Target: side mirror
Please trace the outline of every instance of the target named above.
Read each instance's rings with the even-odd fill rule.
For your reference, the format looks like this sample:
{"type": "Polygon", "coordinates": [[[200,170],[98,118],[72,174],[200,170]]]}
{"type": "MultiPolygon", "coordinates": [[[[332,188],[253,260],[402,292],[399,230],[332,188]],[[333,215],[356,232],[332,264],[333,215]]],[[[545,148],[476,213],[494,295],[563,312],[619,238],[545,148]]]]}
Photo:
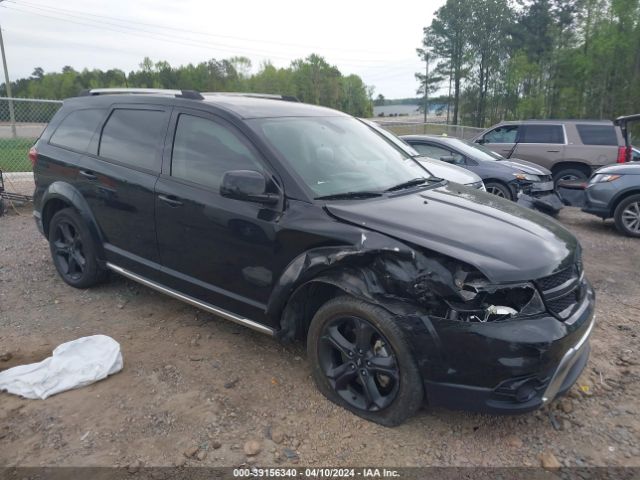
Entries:
{"type": "Polygon", "coordinates": [[[446,156],[442,156],[441,155],[440,160],[448,163],[455,163],[455,157],[450,155],[446,156]]]}
{"type": "Polygon", "coordinates": [[[481,145],[485,143],[485,141],[483,137],[477,139],[476,138],[475,143],[481,144],[481,145]]]}
{"type": "Polygon", "coordinates": [[[267,204],[276,204],[280,197],[276,194],[266,192],[267,181],[264,175],[258,171],[248,170],[235,170],[228,171],[223,174],[220,190],[220,194],[224,197],[253,202],[267,204]]]}

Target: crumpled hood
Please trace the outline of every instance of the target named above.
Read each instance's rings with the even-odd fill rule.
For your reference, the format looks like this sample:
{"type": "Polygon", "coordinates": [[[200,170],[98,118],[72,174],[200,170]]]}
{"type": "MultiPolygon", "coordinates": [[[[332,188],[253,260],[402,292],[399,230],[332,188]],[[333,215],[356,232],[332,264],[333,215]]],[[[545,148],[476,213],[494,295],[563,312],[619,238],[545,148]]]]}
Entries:
{"type": "Polygon", "coordinates": [[[528,161],[515,158],[503,160],[498,160],[499,164],[508,165],[519,170],[522,173],[532,174],[539,175],[551,175],[550,171],[544,167],[538,165],[528,161]]]}
{"type": "Polygon", "coordinates": [[[549,275],[573,263],[578,242],[576,238],[560,224],[548,216],[520,207],[514,203],[478,190],[464,189],[456,184],[450,183],[440,187],[409,194],[403,194],[364,201],[329,202],[325,207],[330,214],[342,220],[451,257],[475,266],[490,280],[495,282],[528,281],[549,275]]]}

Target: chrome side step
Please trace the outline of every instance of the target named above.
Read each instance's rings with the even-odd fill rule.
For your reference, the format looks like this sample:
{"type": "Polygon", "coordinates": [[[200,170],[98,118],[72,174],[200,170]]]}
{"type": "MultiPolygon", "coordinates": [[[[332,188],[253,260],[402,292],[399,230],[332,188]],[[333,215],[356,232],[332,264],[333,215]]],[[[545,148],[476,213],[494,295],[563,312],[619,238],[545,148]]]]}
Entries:
{"type": "Polygon", "coordinates": [[[272,336],[276,333],[272,328],[263,325],[257,322],[238,316],[223,309],[216,307],[187,295],[181,293],[152,281],[111,263],[107,262],[106,266],[113,271],[139,283],[175,298],[236,323],[247,327],[259,332],[272,336]]]}

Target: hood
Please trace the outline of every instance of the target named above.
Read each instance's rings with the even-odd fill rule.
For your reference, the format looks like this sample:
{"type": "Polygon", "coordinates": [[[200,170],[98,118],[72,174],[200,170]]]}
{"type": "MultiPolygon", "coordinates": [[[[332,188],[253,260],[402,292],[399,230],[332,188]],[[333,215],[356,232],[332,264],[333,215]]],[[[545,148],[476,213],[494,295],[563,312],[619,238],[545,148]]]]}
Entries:
{"type": "Polygon", "coordinates": [[[528,281],[547,276],[572,264],[578,243],[575,237],[560,224],[548,216],[520,207],[514,203],[478,190],[462,189],[452,183],[443,186],[414,193],[402,194],[364,201],[331,202],[326,205],[328,212],[339,219],[451,257],[476,267],[492,282],[528,281]]]}
{"type": "Polygon", "coordinates": [[[442,161],[423,156],[416,157],[416,159],[435,176],[450,181],[466,185],[482,181],[480,177],[474,173],[461,167],[455,166],[442,161]]]}
{"type": "Polygon", "coordinates": [[[515,158],[510,158],[512,159],[498,160],[499,164],[506,165],[510,166],[516,169],[522,173],[538,175],[545,176],[551,175],[550,171],[544,167],[538,165],[528,161],[515,158]]]}
{"type": "Polygon", "coordinates": [[[640,175],[640,163],[636,162],[631,162],[633,163],[614,164],[602,167],[598,169],[595,173],[600,174],[615,174],[626,175],[624,174],[633,175],[640,175]]]}

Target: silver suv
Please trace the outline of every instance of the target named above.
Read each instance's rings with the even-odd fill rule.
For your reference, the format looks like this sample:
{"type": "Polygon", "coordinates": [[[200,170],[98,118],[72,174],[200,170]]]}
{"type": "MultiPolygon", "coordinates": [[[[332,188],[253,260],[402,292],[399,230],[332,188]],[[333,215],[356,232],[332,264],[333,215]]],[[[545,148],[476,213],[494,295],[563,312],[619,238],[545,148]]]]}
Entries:
{"type": "Polygon", "coordinates": [[[610,121],[576,120],[527,120],[502,122],[486,130],[472,140],[482,144],[506,157],[515,157],[535,163],[551,170],[555,181],[564,180],[587,180],[598,167],[614,163],[623,163],[629,160],[629,155],[620,129],[610,121]]]}

